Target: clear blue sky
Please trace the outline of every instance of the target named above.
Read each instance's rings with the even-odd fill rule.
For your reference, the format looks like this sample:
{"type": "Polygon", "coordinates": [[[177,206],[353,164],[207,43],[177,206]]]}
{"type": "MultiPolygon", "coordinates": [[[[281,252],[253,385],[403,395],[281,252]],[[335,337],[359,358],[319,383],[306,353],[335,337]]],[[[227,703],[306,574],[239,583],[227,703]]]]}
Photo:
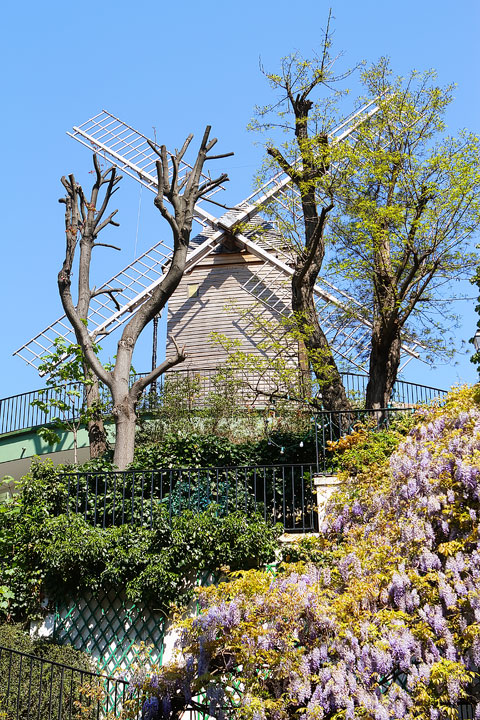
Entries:
{"type": "MultiPolygon", "coordinates": [[[[436,68],[441,84],[457,82],[454,102],[448,114],[449,130],[453,133],[463,126],[479,133],[479,67],[480,3],[476,0],[404,0],[400,3],[386,0],[305,0],[301,3],[273,0],[155,2],[149,0],[84,3],[27,1],[6,4],[2,11],[1,45],[2,89],[2,144],[1,205],[2,281],[0,285],[3,333],[0,360],[0,398],[42,386],[36,372],[10,353],[62,313],[55,280],[63,255],[63,209],[56,200],[63,194],[59,176],[73,172],[87,185],[91,160],[88,152],[64,133],[104,108],[150,136],[155,126],[158,140],[173,148],[180,145],[189,131],[199,135],[207,123],[212,125],[221,150],[236,152],[222,167],[231,178],[226,201],[236,203],[251,192],[253,175],[261,160],[261,149],[254,145],[255,137],[245,130],[254,106],[269,101],[269,87],[259,71],[259,56],[267,68],[277,69],[279,59],[295,49],[308,56],[320,47],[323,27],[331,4],[334,12],[335,48],[344,51],[345,65],[389,55],[395,72],[436,68]]],[[[122,246],[122,254],[99,249],[98,279],[106,279],[134,258],[136,236],[138,253],[147,249],[169,231],[152,206],[153,196],[144,190],[138,228],[139,185],[126,177],[117,197],[121,227],[110,232],[110,241],[122,246]]],[[[475,371],[465,356],[457,355],[458,364],[431,370],[423,365],[409,365],[408,379],[440,387],[475,379],[475,371]]],[[[458,347],[474,333],[473,301],[460,303],[462,323],[457,332],[458,347]]],[[[136,362],[137,369],[147,369],[150,353],[150,332],[148,328],[143,354],[136,362]]]]}

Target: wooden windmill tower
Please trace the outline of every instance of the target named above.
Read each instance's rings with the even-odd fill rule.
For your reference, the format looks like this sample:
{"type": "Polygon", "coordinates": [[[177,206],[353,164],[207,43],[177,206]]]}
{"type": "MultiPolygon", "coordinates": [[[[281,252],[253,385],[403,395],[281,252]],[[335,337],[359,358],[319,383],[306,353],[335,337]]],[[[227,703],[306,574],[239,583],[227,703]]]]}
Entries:
{"type": "MultiPolygon", "coordinates": [[[[290,254],[282,247],[274,228],[261,218],[261,212],[267,203],[282,202],[295,191],[287,175],[281,171],[233,209],[218,217],[211,214],[212,193],[203,199],[195,207],[195,218],[202,229],[191,242],[183,280],[169,302],[167,358],[172,351],[171,336],[187,347],[189,368],[214,368],[223,361],[221,350],[212,344],[210,337],[212,329],[239,341],[241,349],[253,353],[258,352],[258,340],[241,311],[254,306],[267,321],[290,314],[290,279],[293,272],[290,254]]],[[[122,325],[148,297],[153,288],[162,280],[172,253],[170,243],[159,242],[101,286],[112,289],[112,293],[98,295],[92,300],[88,321],[89,333],[97,339],[107,335],[122,325]]],[[[156,194],[157,190],[155,163],[156,157],[145,136],[106,111],[102,111],[68,134],[156,194]]],[[[343,291],[320,278],[314,289],[321,324],[337,359],[350,367],[361,368],[370,333],[370,323],[364,308],[357,304],[358,313],[352,312],[356,302],[343,291]],[[348,309],[348,320],[338,323],[339,312],[348,309]]],[[[38,369],[44,355],[52,351],[55,339],[60,336],[75,343],[75,336],[64,315],[13,353],[38,369]]],[[[329,143],[351,142],[359,126],[379,110],[373,100],[348,117],[329,134],[329,143]]],[[[406,362],[417,355],[416,346],[403,345],[406,362]]],[[[184,163],[183,171],[190,168],[184,163]]]]}

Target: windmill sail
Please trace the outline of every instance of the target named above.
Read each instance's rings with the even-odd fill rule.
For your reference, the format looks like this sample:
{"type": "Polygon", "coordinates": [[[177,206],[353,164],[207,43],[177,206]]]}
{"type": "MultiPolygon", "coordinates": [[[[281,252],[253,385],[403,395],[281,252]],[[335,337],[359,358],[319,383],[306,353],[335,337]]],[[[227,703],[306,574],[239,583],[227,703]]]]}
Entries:
{"type": "MultiPolygon", "coordinates": [[[[159,242],[114,276],[101,287],[105,292],[92,298],[88,318],[88,328],[91,336],[96,338],[109,334],[130,318],[132,313],[149,298],[152,291],[163,279],[171,257],[171,248],[163,242],[159,242]]],[[[56,338],[62,337],[69,343],[76,343],[75,335],[65,314],[13,353],[38,370],[44,356],[52,352],[56,338]]],[[[204,235],[203,242],[188,256],[187,265],[210,250],[218,241],[214,233],[204,235]]]]}
{"type": "MultiPolygon", "coordinates": [[[[321,325],[335,357],[365,372],[366,352],[371,331],[371,325],[360,303],[345,292],[323,278],[319,278],[313,289],[321,325]],[[354,313],[357,306],[359,313],[354,313]]],[[[289,280],[293,274],[293,268],[288,263],[287,253],[266,251],[259,244],[254,242],[244,235],[240,235],[247,249],[253,254],[263,259],[265,264],[241,287],[251,295],[254,302],[250,314],[260,315],[262,306],[267,308],[272,313],[286,317],[291,314],[290,287],[289,280]]],[[[405,356],[403,367],[413,358],[419,358],[418,343],[402,343],[402,349],[405,356]]]]}
{"type": "MultiPolygon", "coordinates": [[[[156,194],[158,189],[157,181],[156,164],[158,157],[149,145],[148,138],[107,111],[103,111],[75,128],[68,135],[105,159],[156,194]]],[[[210,224],[202,211],[202,203],[224,188],[219,185],[204,195],[195,208],[196,219],[204,226],[210,224]]],[[[179,181],[183,178],[193,167],[183,160],[179,164],[179,181]]],[[[202,179],[209,180],[208,176],[202,173],[202,179]]]]}
{"type": "MultiPolygon", "coordinates": [[[[248,197],[234,210],[228,212],[217,221],[224,229],[231,229],[236,225],[240,225],[255,217],[273,199],[280,203],[284,202],[283,197],[287,191],[295,194],[299,197],[298,191],[293,185],[290,178],[283,170],[272,176],[269,180],[248,197]]],[[[380,110],[375,99],[364,105],[342,121],[340,125],[333,129],[328,135],[330,144],[334,145],[353,137],[357,129],[365,122],[376,114],[380,110]]],[[[291,199],[288,197],[288,210],[292,207],[291,199]]]]}
{"type": "MultiPolygon", "coordinates": [[[[267,203],[274,201],[291,208],[291,194],[296,191],[287,175],[281,171],[232,210],[216,219],[204,206],[220,188],[216,188],[206,195],[195,207],[195,217],[203,227],[201,241],[189,252],[186,269],[191,269],[220,242],[226,231],[234,235],[237,242],[263,262],[262,274],[268,274],[268,285],[275,290],[274,295],[282,298],[283,312],[287,306],[287,294],[282,289],[293,273],[288,254],[243,230],[243,225],[259,214],[267,203]]],[[[89,321],[89,332],[96,337],[108,334],[123,324],[148,297],[164,276],[172,251],[168,244],[158,243],[102,286],[102,290],[108,291],[92,299],[89,321]]],[[[73,129],[68,135],[98,154],[153,192],[157,192],[156,170],[155,164],[157,157],[149,145],[146,137],[105,110],[73,129]]],[[[359,306],[358,316],[352,318],[352,299],[334,285],[321,281],[314,289],[321,319],[325,324],[335,352],[357,366],[371,326],[363,309],[359,306]],[[348,311],[350,319],[348,332],[338,324],[339,312],[348,311]]],[[[13,353],[38,369],[44,355],[52,351],[55,338],[62,337],[74,342],[74,335],[64,315],[13,353]]],[[[332,145],[354,138],[356,130],[379,110],[375,99],[349,116],[328,135],[332,145]]],[[[256,298],[256,287],[248,285],[244,290],[266,305],[269,301],[266,297],[256,298]]],[[[404,345],[403,349],[409,357],[419,357],[415,348],[404,345]]],[[[188,163],[181,162],[180,178],[192,168],[188,163]]]]}

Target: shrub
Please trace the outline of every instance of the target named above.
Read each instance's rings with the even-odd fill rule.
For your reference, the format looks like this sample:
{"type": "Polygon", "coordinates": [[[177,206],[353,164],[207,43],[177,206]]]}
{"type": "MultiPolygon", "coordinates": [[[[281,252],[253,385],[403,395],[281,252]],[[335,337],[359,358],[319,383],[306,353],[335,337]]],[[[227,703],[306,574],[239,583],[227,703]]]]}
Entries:
{"type": "Polygon", "coordinates": [[[419,422],[420,416],[410,411],[404,414],[398,414],[393,417],[386,428],[377,428],[375,421],[372,428],[372,423],[368,421],[357,423],[352,433],[341,438],[337,441],[327,443],[329,457],[328,461],[333,470],[347,473],[352,476],[360,475],[373,466],[384,464],[414,426],[419,422]]]}
{"type": "Polygon", "coordinates": [[[196,514],[187,511],[171,520],[161,507],[154,516],[153,530],[136,524],[102,528],[90,525],[80,514],[56,514],[62,509],[64,500],[55,469],[48,463],[34,466],[25,480],[23,493],[10,501],[0,504],[0,617],[23,620],[41,615],[44,596],[53,600],[114,587],[118,590],[125,589],[128,599],[163,609],[166,614],[170,603],[186,603],[192,595],[198,573],[217,573],[227,565],[233,568],[257,567],[274,558],[277,539],[282,529],[278,526],[273,527],[254,514],[248,517],[236,512],[220,518],[218,507],[212,504],[207,510],[196,514]]]}
{"type": "Polygon", "coordinates": [[[9,719],[28,720],[34,717],[44,718],[51,717],[84,717],[88,720],[96,717],[96,708],[83,698],[81,713],[78,705],[81,701],[87,677],[81,673],[94,671],[90,658],[85,654],[69,646],[60,647],[45,639],[33,638],[18,625],[0,624],[0,714],[9,719]],[[5,648],[30,655],[39,659],[25,658],[15,653],[9,653],[5,648]],[[79,671],[63,670],[62,664],[79,671]],[[41,663],[41,659],[49,662],[41,663]]]}

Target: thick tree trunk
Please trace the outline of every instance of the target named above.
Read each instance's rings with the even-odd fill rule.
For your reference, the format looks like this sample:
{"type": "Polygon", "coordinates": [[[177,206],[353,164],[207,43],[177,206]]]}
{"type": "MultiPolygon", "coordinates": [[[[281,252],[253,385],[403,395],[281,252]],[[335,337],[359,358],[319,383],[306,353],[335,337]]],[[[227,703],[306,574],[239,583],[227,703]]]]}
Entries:
{"type": "Polygon", "coordinates": [[[369,379],[366,391],[366,407],[374,409],[387,408],[390,402],[394,384],[396,380],[400,363],[401,341],[399,330],[393,321],[386,325],[379,317],[374,322],[371,345],[369,372],[369,379]]]}
{"type": "Polygon", "coordinates": [[[292,308],[300,331],[313,369],[319,383],[324,409],[331,411],[340,412],[349,410],[351,406],[346,394],[344,386],[327,339],[320,326],[317,312],[313,298],[313,292],[304,278],[299,278],[297,270],[292,277],[292,308]]]}
{"type": "Polygon", "coordinates": [[[87,425],[90,451],[90,459],[96,459],[94,458],[102,457],[108,448],[108,444],[104,427],[103,419],[96,419],[88,422],[88,427],[87,425]]]}
{"type": "Polygon", "coordinates": [[[113,413],[115,422],[116,433],[114,457],[113,460],[115,466],[120,470],[125,470],[128,465],[133,461],[134,457],[136,423],[137,417],[135,406],[128,394],[117,400],[114,399],[113,413]]]}

